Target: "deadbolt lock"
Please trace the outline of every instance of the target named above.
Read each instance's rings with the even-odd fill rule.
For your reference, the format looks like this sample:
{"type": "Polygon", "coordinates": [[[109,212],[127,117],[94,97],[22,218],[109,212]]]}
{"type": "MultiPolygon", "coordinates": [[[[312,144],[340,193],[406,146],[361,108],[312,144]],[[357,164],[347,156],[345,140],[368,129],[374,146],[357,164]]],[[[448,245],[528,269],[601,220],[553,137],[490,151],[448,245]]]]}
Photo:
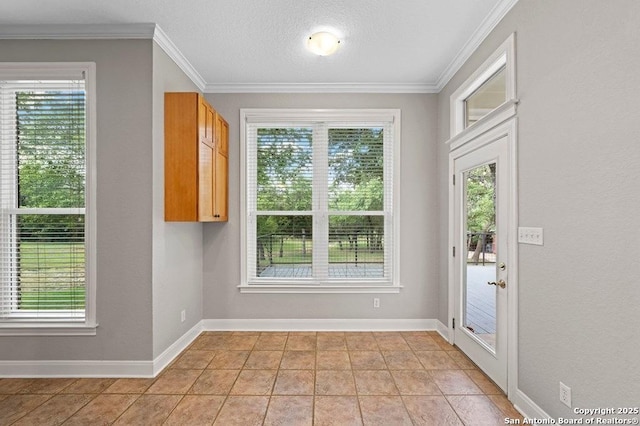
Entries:
{"type": "Polygon", "coordinates": [[[499,265],[499,269],[502,271],[505,271],[506,269],[506,264],[503,262],[502,261],[499,265]]]}

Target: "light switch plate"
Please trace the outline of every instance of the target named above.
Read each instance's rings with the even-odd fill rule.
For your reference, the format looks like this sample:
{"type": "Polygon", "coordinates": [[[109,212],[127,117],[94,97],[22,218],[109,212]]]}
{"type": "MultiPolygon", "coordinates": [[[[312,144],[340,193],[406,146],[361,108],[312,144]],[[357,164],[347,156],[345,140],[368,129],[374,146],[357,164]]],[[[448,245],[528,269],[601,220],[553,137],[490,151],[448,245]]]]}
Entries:
{"type": "Polygon", "coordinates": [[[543,245],[543,229],[535,227],[518,227],[518,242],[520,243],[538,245],[543,245]]]}

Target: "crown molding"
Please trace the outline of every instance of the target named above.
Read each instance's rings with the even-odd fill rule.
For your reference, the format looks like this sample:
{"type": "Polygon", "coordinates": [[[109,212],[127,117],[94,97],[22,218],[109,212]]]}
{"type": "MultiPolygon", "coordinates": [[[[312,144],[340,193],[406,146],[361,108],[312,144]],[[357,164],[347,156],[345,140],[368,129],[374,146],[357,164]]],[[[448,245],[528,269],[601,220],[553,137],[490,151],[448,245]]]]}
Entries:
{"type": "Polygon", "coordinates": [[[434,84],[424,83],[222,83],[218,84],[205,84],[204,93],[437,93],[437,88],[434,84]]]}
{"type": "Polygon", "coordinates": [[[149,39],[155,41],[172,60],[178,65],[200,90],[204,90],[206,84],[203,78],[158,25],[153,23],[142,23],[138,24],[90,24],[18,25],[12,24],[0,26],[0,39],[29,40],[40,40],[44,39],[57,40],[66,40],[111,39],[115,40],[122,39],[149,39]]]}
{"type": "Polygon", "coordinates": [[[0,39],[58,39],[62,40],[77,39],[149,39],[153,38],[156,24],[150,23],[142,23],[140,24],[74,24],[30,25],[9,24],[0,26],[0,39]]]}
{"type": "Polygon", "coordinates": [[[482,22],[452,61],[441,74],[434,86],[437,88],[437,92],[440,92],[459,70],[491,32],[504,17],[519,0],[500,0],[494,7],[486,18],[482,22]]]}
{"type": "Polygon", "coordinates": [[[158,45],[178,66],[192,81],[201,91],[205,91],[206,83],[204,79],[182,53],[169,38],[157,23],[154,27],[153,39],[158,45]]]}

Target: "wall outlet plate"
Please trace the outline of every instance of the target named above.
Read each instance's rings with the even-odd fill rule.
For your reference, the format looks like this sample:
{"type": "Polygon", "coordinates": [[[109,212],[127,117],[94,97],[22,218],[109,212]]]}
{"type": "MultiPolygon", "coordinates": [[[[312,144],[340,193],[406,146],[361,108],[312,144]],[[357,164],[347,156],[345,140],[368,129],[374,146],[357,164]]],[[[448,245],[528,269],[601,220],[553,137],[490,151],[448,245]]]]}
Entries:
{"type": "Polygon", "coordinates": [[[560,401],[568,407],[571,408],[571,388],[561,382],[559,382],[559,395],[560,401]]]}
{"type": "Polygon", "coordinates": [[[518,227],[518,242],[520,243],[538,245],[543,245],[543,229],[536,227],[518,227]]]}

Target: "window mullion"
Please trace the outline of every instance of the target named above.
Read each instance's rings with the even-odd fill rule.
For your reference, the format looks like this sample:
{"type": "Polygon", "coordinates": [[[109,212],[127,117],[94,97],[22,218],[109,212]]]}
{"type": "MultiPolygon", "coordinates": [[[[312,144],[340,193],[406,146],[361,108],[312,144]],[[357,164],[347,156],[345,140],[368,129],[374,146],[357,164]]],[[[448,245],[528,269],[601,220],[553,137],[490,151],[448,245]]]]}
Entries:
{"type": "Polygon", "coordinates": [[[326,281],[329,275],[328,268],[329,259],[328,256],[328,179],[327,175],[328,163],[328,128],[326,123],[318,123],[314,126],[313,143],[313,214],[314,218],[313,241],[313,275],[315,279],[321,282],[326,281]]]}

